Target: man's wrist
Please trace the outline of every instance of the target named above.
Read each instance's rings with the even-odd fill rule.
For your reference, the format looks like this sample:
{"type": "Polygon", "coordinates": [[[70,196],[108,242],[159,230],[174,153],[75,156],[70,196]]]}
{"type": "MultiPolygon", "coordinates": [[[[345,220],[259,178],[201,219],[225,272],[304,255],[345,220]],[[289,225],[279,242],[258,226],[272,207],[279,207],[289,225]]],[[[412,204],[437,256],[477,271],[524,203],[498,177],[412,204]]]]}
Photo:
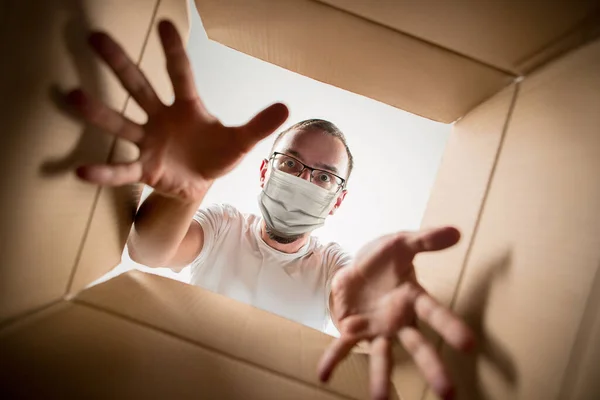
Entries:
{"type": "Polygon", "coordinates": [[[206,194],[215,181],[211,180],[198,179],[186,189],[173,193],[166,193],[155,189],[154,193],[163,198],[172,200],[183,206],[194,206],[198,207],[203,200],[206,194]]]}

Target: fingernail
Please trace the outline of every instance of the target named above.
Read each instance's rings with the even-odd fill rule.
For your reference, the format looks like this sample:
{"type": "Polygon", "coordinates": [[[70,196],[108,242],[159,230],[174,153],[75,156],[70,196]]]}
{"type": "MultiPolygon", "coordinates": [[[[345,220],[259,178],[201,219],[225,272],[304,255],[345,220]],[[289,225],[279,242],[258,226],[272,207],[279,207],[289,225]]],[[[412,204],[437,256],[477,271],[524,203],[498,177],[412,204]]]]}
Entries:
{"type": "Polygon", "coordinates": [[[474,350],[477,344],[477,342],[476,337],[472,334],[467,334],[463,339],[462,343],[460,343],[460,348],[467,352],[470,352],[474,350]]]}
{"type": "Polygon", "coordinates": [[[65,99],[67,103],[74,105],[81,105],[85,103],[86,99],[85,95],[81,89],[74,89],[69,92],[65,95],[65,99]]]}
{"type": "Polygon", "coordinates": [[[165,19],[161,19],[163,20],[160,20],[159,25],[158,24],[159,29],[163,30],[164,29],[171,29],[169,28],[173,25],[172,24],[169,20],[165,19]]]}
{"type": "Polygon", "coordinates": [[[444,400],[453,400],[455,397],[455,391],[452,387],[452,389],[447,390],[443,397],[444,400]]]}
{"type": "Polygon", "coordinates": [[[93,31],[88,37],[88,42],[93,48],[98,49],[102,47],[105,42],[106,34],[102,32],[98,31],[93,31]]]}
{"type": "Polygon", "coordinates": [[[76,168],[75,172],[78,177],[82,179],[85,179],[85,170],[83,166],[81,166],[76,168]]]}
{"type": "Polygon", "coordinates": [[[319,373],[319,377],[320,381],[324,383],[327,382],[330,376],[330,375],[327,371],[319,373]]]}

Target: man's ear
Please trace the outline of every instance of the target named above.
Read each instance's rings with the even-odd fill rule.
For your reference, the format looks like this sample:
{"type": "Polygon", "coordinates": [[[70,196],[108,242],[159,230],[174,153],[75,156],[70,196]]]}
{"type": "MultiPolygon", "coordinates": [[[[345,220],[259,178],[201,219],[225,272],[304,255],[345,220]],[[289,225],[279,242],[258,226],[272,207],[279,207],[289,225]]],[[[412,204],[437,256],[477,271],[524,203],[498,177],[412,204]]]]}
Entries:
{"type": "Polygon", "coordinates": [[[268,168],[269,163],[267,159],[263,159],[261,163],[260,170],[260,184],[261,188],[264,188],[264,184],[266,180],[266,176],[268,168]]]}
{"type": "Polygon", "coordinates": [[[347,194],[347,190],[344,189],[338,196],[336,201],[332,209],[329,214],[332,215],[336,212],[336,211],[341,205],[347,194]]]}

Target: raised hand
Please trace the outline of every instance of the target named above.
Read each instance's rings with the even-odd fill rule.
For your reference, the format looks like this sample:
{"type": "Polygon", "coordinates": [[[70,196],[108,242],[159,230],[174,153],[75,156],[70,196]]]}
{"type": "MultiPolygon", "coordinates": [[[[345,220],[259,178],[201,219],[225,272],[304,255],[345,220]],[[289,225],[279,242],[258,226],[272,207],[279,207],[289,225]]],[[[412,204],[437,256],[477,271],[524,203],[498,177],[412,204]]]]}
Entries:
{"type": "Polygon", "coordinates": [[[440,250],[452,246],[459,240],[460,234],[455,228],[442,228],[418,233],[402,233],[383,237],[364,247],[359,253],[353,265],[341,270],[333,277],[331,302],[333,318],[342,336],[332,344],[322,357],[319,367],[319,374],[322,380],[327,381],[336,366],[360,340],[370,341],[370,366],[371,392],[374,399],[387,399],[389,394],[392,359],[391,349],[393,341],[398,340],[408,352],[434,391],[443,398],[451,398],[454,390],[446,370],[434,347],[416,327],[417,317],[437,331],[446,342],[456,349],[465,350],[470,348],[474,340],[473,335],[464,322],[430,296],[417,282],[413,262],[415,255],[420,252],[440,250]]]}
{"type": "Polygon", "coordinates": [[[104,185],[120,185],[141,182],[153,187],[158,193],[191,201],[202,196],[208,183],[230,171],[257,142],[272,133],[287,119],[288,109],[282,104],[275,104],[265,109],[244,125],[239,127],[226,127],[207,111],[197,93],[190,64],[181,39],[173,24],[163,20],[159,25],[159,33],[167,61],[167,70],[173,86],[175,97],[173,105],[164,105],[144,75],[111,37],[104,33],[91,34],[89,41],[94,50],[114,72],[124,87],[147,114],[148,118],[144,125],[136,124],[101,102],[78,89],[67,94],[67,102],[88,122],[110,133],[135,143],[140,149],[139,159],[132,163],[118,164],[89,165],[78,168],[78,175],[87,181],[104,185]]]}

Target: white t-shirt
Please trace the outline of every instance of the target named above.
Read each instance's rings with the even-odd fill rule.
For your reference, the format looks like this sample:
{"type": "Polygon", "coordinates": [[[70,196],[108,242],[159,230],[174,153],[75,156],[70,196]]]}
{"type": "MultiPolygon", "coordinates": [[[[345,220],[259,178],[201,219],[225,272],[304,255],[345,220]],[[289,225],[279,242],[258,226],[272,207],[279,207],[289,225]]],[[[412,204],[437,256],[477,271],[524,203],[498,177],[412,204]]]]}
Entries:
{"type": "Polygon", "coordinates": [[[191,284],[196,285],[306,325],[324,332],[329,320],[328,304],[331,279],[336,271],[350,262],[350,256],[334,243],[323,245],[313,236],[297,253],[288,254],[272,248],[263,241],[260,235],[262,217],[243,214],[230,205],[214,205],[196,212],[194,220],[200,223],[204,232],[204,244],[200,253],[191,265],[191,284]]]}

